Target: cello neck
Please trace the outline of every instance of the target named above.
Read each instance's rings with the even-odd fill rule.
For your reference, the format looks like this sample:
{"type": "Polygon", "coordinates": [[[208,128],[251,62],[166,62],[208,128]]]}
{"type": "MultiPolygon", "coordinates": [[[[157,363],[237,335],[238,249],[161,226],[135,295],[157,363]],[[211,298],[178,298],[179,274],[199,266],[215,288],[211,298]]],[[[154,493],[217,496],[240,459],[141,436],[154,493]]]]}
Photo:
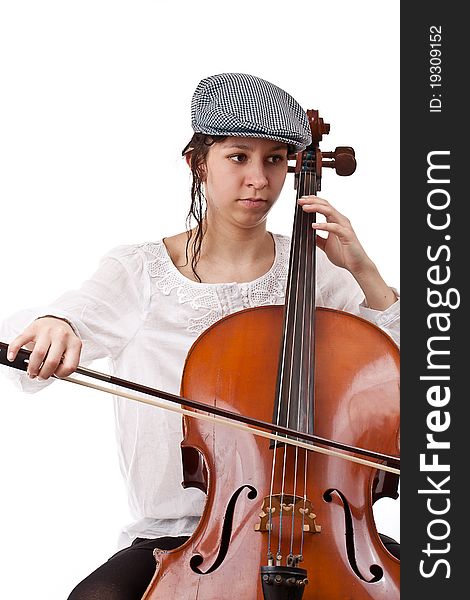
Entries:
{"type": "Polygon", "coordinates": [[[309,148],[297,158],[296,205],[291,243],[289,270],[286,292],[286,301],[277,387],[277,396],[274,410],[273,421],[298,431],[313,433],[314,399],[314,348],[316,248],[315,237],[316,233],[311,226],[316,218],[315,213],[306,213],[297,202],[300,197],[307,195],[317,195],[319,181],[315,167],[315,148],[309,148]]]}
{"type": "MultiPolygon", "coordinates": [[[[314,434],[314,384],[316,280],[316,232],[311,225],[316,219],[316,213],[306,213],[296,201],[296,207],[292,234],[289,270],[286,293],[286,301],[273,422],[306,433],[314,434]]],[[[321,188],[322,167],[334,168],[338,175],[347,176],[354,173],[356,166],[355,153],[352,147],[338,147],[332,152],[322,152],[318,146],[324,135],[330,132],[330,125],[324,122],[317,110],[307,110],[307,116],[311,127],[312,143],[301,153],[297,154],[296,167],[288,169],[295,172],[296,200],[305,195],[317,195],[321,188]]]]}

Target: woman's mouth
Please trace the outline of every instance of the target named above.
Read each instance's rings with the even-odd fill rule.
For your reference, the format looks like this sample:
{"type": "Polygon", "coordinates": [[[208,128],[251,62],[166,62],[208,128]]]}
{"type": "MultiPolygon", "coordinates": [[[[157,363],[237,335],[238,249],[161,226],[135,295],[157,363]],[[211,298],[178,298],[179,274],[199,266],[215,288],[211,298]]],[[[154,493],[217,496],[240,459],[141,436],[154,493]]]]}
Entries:
{"type": "Polygon", "coordinates": [[[244,199],[239,199],[239,203],[240,201],[244,206],[251,207],[258,207],[265,204],[267,202],[265,199],[261,198],[242,198],[244,199]]]}

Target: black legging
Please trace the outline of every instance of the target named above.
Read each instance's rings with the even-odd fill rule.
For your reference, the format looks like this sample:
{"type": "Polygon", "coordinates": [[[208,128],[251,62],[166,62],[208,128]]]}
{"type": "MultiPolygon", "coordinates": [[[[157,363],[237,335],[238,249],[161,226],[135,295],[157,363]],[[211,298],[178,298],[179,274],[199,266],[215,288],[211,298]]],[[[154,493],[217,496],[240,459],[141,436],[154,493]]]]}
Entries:
{"type": "Polygon", "coordinates": [[[149,539],[137,538],[131,546],[118,552],[76,586],[67,600],[140,600],[149,584],[156,570],[156,565],[153,550],[157,547],[163,550],[170,550],[183,544],[189,538],[185,537],[165,537],[156,539],[149,539]]]}
{"type": "MultiPolygon", "coordinates": [[[[185,537],[166,537],[155,539],[147,539],[137,538],[130,547],[124,549],[115,554],[106,562],[75,587],[67,600],[141,600],[144,593],[155,571],[156,565],[153,550],[157,547],[163,550],[170,550],[183,544],[189,538],[185,537]]],[[[380,534],[383,543],[392,554],[399,558],[400,554],[400,545],[390,537],[380,534]]]]}

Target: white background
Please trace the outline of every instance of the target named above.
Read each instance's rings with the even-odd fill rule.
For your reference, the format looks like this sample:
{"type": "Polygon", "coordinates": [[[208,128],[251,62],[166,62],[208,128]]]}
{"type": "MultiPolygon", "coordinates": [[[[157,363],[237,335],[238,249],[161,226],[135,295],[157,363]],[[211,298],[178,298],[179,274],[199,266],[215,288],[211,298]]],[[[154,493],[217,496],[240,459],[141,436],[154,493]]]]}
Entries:
{"type": "MultiPolygon", "coordinates": [[[[200,78],[223,71],[246,72],[263,77],[286,89],[306,108],[316,108],[332,127],[321,148],[350,145],[356,149],[358,166],[353,178],[340,178],[326,171],[321,194],[351,218],[359,237],[389,283],[399,286],[399,2],[337,1],[329,3],[299,0],[293,3],[238,0],[234,3],[203,0],[196,2],[19,0],[0,2],[0,191],[1,197],[0,320],[20,308],[44,304],[77,285],[95,269],[100,256],[115,245],[153,240],[182,231],[188,206],[189,176],[179,153],[191,136],[189,107],[192,93],[200,78]]],[[[0,380],[0,458],[1,462],[0,529],[1,598],[22,597],[33,588],[36,600],[62,600],[74,585],[114,552],[120,527],[130,520],[115,447],[112,402],[108,396],[59,382],[35,396],[18,393],[4,376],[0,380]]],[[[289,234],[293,204],[292,182],[290,178],[269,222],[270,230],[289,234]]],[[[384,500],[375,511],[380,530],[399,539],[399,501],[384,500]]]]}

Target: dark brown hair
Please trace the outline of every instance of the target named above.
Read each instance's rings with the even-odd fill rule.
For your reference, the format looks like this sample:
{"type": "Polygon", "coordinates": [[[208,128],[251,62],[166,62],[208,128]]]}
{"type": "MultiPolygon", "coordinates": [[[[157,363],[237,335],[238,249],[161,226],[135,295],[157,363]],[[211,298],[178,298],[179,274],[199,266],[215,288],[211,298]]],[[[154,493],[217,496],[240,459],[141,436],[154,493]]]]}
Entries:
{"type": "Polygon", "coordinates": [[[186,247],[186,264],[189,263],[190,248],[192,250],[191,255],[191,268],[197,280],[202,282],[196,270],[200,256],[202,240],[204,235],[204,220],[207,208],[206,201],[203,190],[203,184],[205,173],[206,158],[210,148],[213,144],[224,140],[227,136],[209,136],[205,134],[195,133],[183,153],[191,152],[190,165],[192,178],[191,185],[191,204],[186,219],[187,238],[186,247]],[[196,221],[196,226],[192,230],[192,221],[196,221]]]}

